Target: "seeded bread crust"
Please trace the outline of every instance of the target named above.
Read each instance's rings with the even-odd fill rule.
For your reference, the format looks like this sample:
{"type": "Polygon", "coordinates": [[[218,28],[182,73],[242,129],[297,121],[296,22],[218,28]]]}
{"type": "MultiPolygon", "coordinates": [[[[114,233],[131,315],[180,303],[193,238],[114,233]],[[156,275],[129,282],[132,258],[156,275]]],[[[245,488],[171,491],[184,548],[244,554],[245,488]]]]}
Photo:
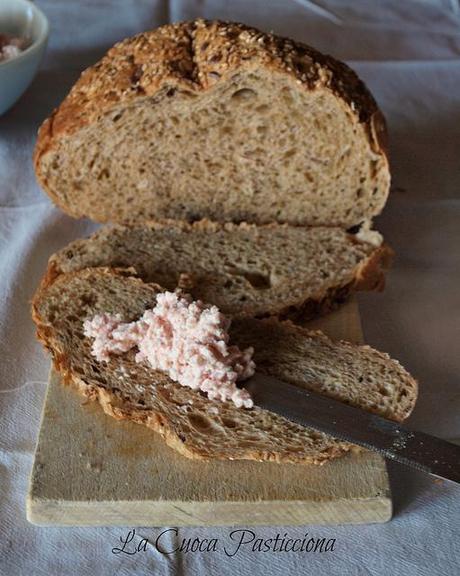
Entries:
{"type": "Polygon", "coordinates": [[[240,23],[198,20],[166,25],[151,31],[142,33],[115,44],[101,61],[84,71],[65,100],[41,126],[34,157],[38,176],[40,173],[38,167],[40,156],[54,145],[60,136],[69,134],[90,123],[102,114],[121,104],[134,100],[140,95],[151,96],[159,92],[165,85],[205,91],[221,80],[244,67],[262,63],[266,66],[294,76],[299,83],[309,90],[325,86],[342,99],[368,128],[370,142],[375,151],[387,153],[387,137],[385,121],[372,96],[364,84],[347,65],[304,44],[263,32],[240,23]]]}
{"type": "MultiPolygon", "coordinates": [[[[279,416],[256,407],[250,410],[238,409],[230,402],[211,401],[203,394],[178,385],[166,376],[134,361],[134,354],[129,353],[116,357],[106,364],[97,362],[91,354],[89,340],[83,336],[82,321],[98,312],[118,310],[129,321],[153,304],[162,287],[130,277],[130,271],[103,269],[90,269],[62,275],[39,289],[33,300],[32,309],[38,337],[50,352],[56,369],[67,383],[73,384],[86,398],[99,402],[106,413],[118,419],[128,419],[147,426],[161,434],[167,444],[185,456],[196,459],[248,459],[309,464],[321,464],[358,447],[292,423],[279,416]]],[[[245,319],[235,321],[231,331],[231,340],[241,346],[255,344],[257,369],[309,389],[313,389],[400,422],[410,414],[417,396],[417,383],[397,362],[367,346],[357,346],[343,342],[333,342],[320,332],[312,332],[297,326],[288,321],[245,319]]]]}
{"type": "MultiPolygon", "coordinates": [[[[147,97],[163,97],[179,89],[194,94],[205,93],[240,71],[261,68],[291,77],[300,88],[309,91],[325,89],[335,95],[342,103],[348,114],[356,118],[365,129],[370,147],[376,154],[386,158],[387,152],[385,121],[373,98],[363,83],[348,66],[303,44],[275,36],[241,24],[199,20],[168,25],[125,40],[115,45],[100,62],[85,71],[64,101],[41,126],[34,154],[35,169],[39,182],[56,204],[72,216],[83,216],[78,202],[68,200],[65,192],[50,184],[43,158],[51,151],[57,149],[62,140],[97,121],[111,112],[147,97]]],[[[110,216],[96,205],[86,209],[89,216],[98,221],[124,221],[114,213],[110,216]]],[[[377,191],[381,195],[379,212],[389,191],[385,184],[385,189],[377,191]]],[[[388,172],[388,162],[378,169],[388,172]]],[[[379,181],[389,183],[389,175],[379,181]]],[[[365,217],[372,217],[376,212],[365,217]]]]}
{"type": "Polygon", "coordinates": [[[385,272],[392,258],[392,250],[386,245],[373,246],[340,229],[320,228],[302,229],[286,225],[273,224],[258,226],[250,224],[217,223],[205,220],[192,223],[174,221],[152,222],[136,226],[107,225],[88,238],[74,241],[50,257],[45,284],[59,275],[90,267],[132,267],[143,281],[159,283],[171,290],[180,287],[188,290],[194,297],[217,305],[224,313],[233,317],[255,316],[260,317],[276,316],[282,319],[289,318],[301,322],[332,310],[347,299],[352,292],[362,290],[383,290],[385,281],[385,272]],[[328,277],[320,279],[315,267],[325,266],[324,262],[308,261],[312,252],[320,253],[330,236],[341,238],[331,245],[348,255],[348,260],[341,254],[335,256],[325,249],[324,259],[333,259],[334,265],[328,267],[328,277]],[[268,279],[268,285],[259,287],[246,280],[245,275],[260,280],[268,279]],[[273,286],[270,280],[273,270],[282,275],[284,279],[273,286]],[[227,284],[237,282],[238,292],[234,293],[227,284]],[[290,258],[289,266],[284,267],[279,258],[290,258]],[[282,255],[276,252],[278,246],[282,247],[282,255]],[[251,243],[237,243],[241,238],[251,243]],[[244,301],[237,300],[238,296],[244,297],[244,301]],[[289,245],[285,244],[287,238],[291,240],[289,245]]]}

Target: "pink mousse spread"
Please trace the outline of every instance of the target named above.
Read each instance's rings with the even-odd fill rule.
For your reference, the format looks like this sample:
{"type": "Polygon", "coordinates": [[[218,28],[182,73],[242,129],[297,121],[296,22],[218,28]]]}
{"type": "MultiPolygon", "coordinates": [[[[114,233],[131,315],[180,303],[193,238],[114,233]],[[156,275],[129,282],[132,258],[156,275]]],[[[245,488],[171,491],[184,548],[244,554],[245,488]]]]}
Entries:
{"type": "Polygon", "coordinates": [[[108,362],[111,355],[122,354],[136,347],[138,351],[136,358],[136,362],[148,362],[153,369],[164,371],[174,380],[184,386],[205,392],[211,400],[231,401],[238,407],[252,408],[253,402],[247,390],[237,387],[236,382],[248,378],[254,374],[255,364],[252,359],[253,349],[249,348],[242,351],[236,346],[228,344],[230,321],[214,306],[204,304],[200,301],[193,301],[190,295],[182,295],[172,292],[165,292],[158,295],[155,307],[146,311],[138,321],[123,323],[120,315],[102,314],[84,322],[84,335],[93,339],[92,354],[100,361],[108,362]]]}
{"type": "Polygon", "coordinates": [[[27,39],[19,37],[15,37],[5,34],[0,33],[0,62],[8,60],[13,58],[19,55],[27,46],[27,39]]]}

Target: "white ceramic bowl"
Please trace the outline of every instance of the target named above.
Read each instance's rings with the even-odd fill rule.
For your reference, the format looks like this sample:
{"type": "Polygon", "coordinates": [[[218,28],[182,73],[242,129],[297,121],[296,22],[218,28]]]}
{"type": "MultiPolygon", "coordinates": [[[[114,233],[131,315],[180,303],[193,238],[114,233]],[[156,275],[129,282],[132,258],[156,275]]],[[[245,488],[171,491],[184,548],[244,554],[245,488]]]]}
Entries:
{"type": "Polygon", "coordinates": [[[28,0],[0,0],[0,33],[11,34],[15,36],[26,37],[30,39],[30,44],[21,54],[9,60],[0,62],[0,115],[7,111],[23,93],[32,81],[37,71],[45,51],[49,32],[48,20],[40,9],[28,0]]]}

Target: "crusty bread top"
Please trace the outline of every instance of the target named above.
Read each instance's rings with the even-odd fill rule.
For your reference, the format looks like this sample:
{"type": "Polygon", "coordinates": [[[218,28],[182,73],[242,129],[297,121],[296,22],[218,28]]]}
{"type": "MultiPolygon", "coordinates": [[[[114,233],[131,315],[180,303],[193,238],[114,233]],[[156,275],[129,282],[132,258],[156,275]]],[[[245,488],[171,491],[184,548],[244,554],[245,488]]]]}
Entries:
{"type": "Polygon", "coordinates": [[[263,32],[254,28],[238,23],[198,19],[174,24],[169,24],[124,40],[114,45],[98,63],[84,71],[62,104],[41,126],[35,152],[36,167],[41,154],[53,146],[61,135],[67,135],[88,124],[107,111],[136,99],[139,95],[153,96],[166,86],[197,90],[206,90],[240,69],[263,65],[294,76],[299,84],[310,90],[325,85],[345,102],[368,128],[371,144],[376,152],[386,152],[386,129],[384,119],[374,99],[362,81],[347,65],[302,43],[263,32]]]}
{"type": "Polygon", "coordinates": [[[336,300],[346,297],[351,290],[380,290],[383,286],[385,269],[390,251],[386,246],[370,244],[339,228],[323,227],[308,228],[274,224],[262,226],[202,221],[192,223],[165,221],[133,226],[107,225],[88,238],[74,241],[50,258],[48,276],[52,276],[91,267],[132,267],[144,281],[157,282],[167,289],[172,290],[179,286],[191,293],[194,298],[215,304],[225,313],[234,316],[285,316],[307,318],[334,306],[336,300]]]}
{"type": "MultiPolygon", "coordinates": [[[[134,351],[113,358],[109,363],[100,363],[90,354],[91,342],[83,334],[82,322],[100,312],[120,313],[125,321],[133,320],[155,304],[160,287],[129,276],[129,272],[98,268],[60,275],[37,291],[33,304],[33,314],[39,337],[52,354],[55,366],[66,379],[75,383],[85,395],[100,402],[106,412],[118,418],[127,418],[151,427],[162,435],[170,446],[191,458],[251,459],[311,463],[321,463],[350,449],[351,445],[290,422],[279,416],[256,407],[250,410],[236,408],[233,403],[213,401],[201,393],[179,385],[162,373],[151,370],[146,364],[134,362],[134,351]]],[[[417,383],[397,362],[367,346],[357,346],[343,342],[333,342],[321,333],[308,331],[287,321],[243,319],[233,322],[231,329],[231,341],[242,347],[254,345],[257,369],[301,387],[311,389],[398,421],[407,417],[413,408],[417,393],[417,383]]]]}

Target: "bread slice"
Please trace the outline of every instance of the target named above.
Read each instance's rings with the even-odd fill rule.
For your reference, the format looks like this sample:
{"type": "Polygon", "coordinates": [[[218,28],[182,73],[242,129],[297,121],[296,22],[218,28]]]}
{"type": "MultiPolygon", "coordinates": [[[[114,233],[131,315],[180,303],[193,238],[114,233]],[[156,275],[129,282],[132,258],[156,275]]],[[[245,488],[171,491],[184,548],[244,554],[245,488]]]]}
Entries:
{"type": "MultiPolygon", "coordinates": [[[[86,397],[100,402],[105,412],[119,419],[128,419],[145,425],[160,433],[169,445],[187,457],[201,459],[249,459],[320,464],[353,449],[352,445],[295,424],[260,408],[238,409],[230,402],[211,401],[202,393],[180,386],[162,373],[153,371],[147,365],[135,363],[133,350],[106,363],[99,363],[90,353],[91,341],[84,337],[82,326],[84,320],[102,312],[120,313],[125,321],[136,319],[148,308],[154,306],[160,287],[128,276],[129,272],[95,268],[60,275],[42,285],[34,298],[33,313],[39,338],[51,352],[55,366],[66,381],[74,383],[86,397]]],[[[287,321],[242,319],[232,323],[231,341],[241,346],[254,345],[257,371],[273,374],[296,385],[315,390],[398,421],[408,416],[414,405],[417,393],[417,383],[397,362],[367,346],[357,346],[343,342],[333,342],[320,332],[310,332],[287,321]]]]}
{"type": "Polygon", "coordinates": [[[87,216],[99,222],[121,222],[168,218],[191,220],[206,218],[216,221],[286,222],[298,225],[335,225],[348,228],[370,219],[382,210],[388,194],[390,177],[385,148],[385,127],[383,118],[368,90],[349,67],[309,47],[238,24],[199,20],[166,26],[128,39],[115,45],[100,62],[85,71],[62,104],[41,127],[35,152],[35,169],[40,184],[63,210],[74,217],[87,216]]]}
{"type": "MultiPolygon", "coordinates": [[[[214,303],[225,313],[232,316],[265,316],[272,315],[305,319],[332,308],[353,290],[369,289],[382,289],[384,282],[383,271],[390,257],[388,246],[374,245],[340,229],[324,227],[300,228],[284,225],[222,225],[206,221],[189,224],[169,221],[133,226],[106,226],[89,238],[75,241],[50,258],[48,275],[53,276],[90,267],[133,267],[144,281],[156,282],[171,291],[180,285],[196,299],[214,303]]],[[[372,232],[371,239],[381,242],[378,233],[372,232]]]]}

